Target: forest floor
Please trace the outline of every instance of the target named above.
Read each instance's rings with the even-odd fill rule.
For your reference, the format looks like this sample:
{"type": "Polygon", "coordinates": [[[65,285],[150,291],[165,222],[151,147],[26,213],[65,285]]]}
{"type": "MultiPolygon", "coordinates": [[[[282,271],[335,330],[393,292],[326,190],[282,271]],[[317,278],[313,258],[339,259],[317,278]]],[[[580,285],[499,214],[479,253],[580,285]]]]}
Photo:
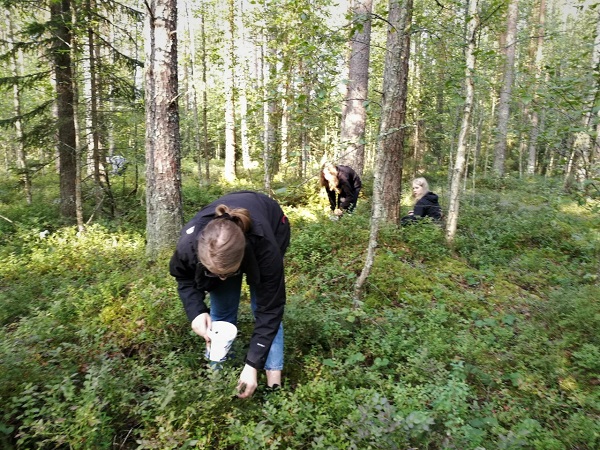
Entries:
{"type": "MultiPolygon", "coordinates": [[[[326,201],[315,185],[279,183],[274,190],[292,224],[292,241],[286,257],[287,304],[285,318],[286,364],[282,391],[265,391],[263,374],[255,397],[244,402],[233,395],[253,322],[245,292],[233,357],[220,372],[211,370],[202,358],[203,343],[190,329],[167,268],[170,251],[151,264],[145,260],[143,195],[117,183],[115,218],[100,217],[81,234],[72,226],[59,226],[53,177],[34,196],[34,205],[25,204],[13,178],[0,182],[0,404],[0,448],[145,449],[205,448],[218,449],[395,449],[600,449],[600,202],[580,193],[565,193],[556,180],[481,180],[463,194],[457,238],[453,249],[446,246],[441,228],[434,224],[382,229],[376,259],[359,308],[352,308],[353,285],[364,263],[370,223],[370,195],[368,182],[355,214],[336,222],[329,220],[326,201]]],[[[238,188],[258,188],[250,183],[233,187],[216,184],[201,189],[192,181],[184,186],[186,219],[219,195],[238,188]]]]}

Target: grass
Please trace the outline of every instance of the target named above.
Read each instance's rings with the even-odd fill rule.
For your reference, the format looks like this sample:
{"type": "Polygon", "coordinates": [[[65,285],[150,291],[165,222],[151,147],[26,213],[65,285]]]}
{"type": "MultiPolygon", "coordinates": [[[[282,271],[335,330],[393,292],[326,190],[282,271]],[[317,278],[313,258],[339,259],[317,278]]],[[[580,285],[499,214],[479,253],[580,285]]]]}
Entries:
{"type": "MultiPolygon", "coordinates": [[[[203,344],[191,331],[167,268],[169,253],[150,266],[145,261],[142,193],[118,195],[116,219],[101,218],[83,234],[60,224],[53,199],[54,178],[39,179],[33,206],[22,205],[15,181],[9,178],[0,183],[0,282],[0,400],[4,406],[0,422],[0,447],[9,449],[50,448],[97,449],[203,448],[424,449],[592,449],[600,447],[600,289],[599,285],[600,229],[596,200],[568,196],[549,180],[510,181],[499,190],[497,182],[482,181],[476,193],[465,192],[455,249],[446,248],[441,230],[434,225],[382,230],[375,266],[367,283],[362,310],[351,309],[352,286],[363,264],[369,227],[369,191],[354,216],[332,223],[327,217],[327,204],[316,188],[277,189],[294,229],[287,256],[286,363],[284,389],[275,395],[260,389],[250,402],[232,397],[252,325],[248,302],[243,301],[235,356],[221,372],[212,372],[201,358],[203,344]]],[[[186,217],[233,187],[216,184],[200,189],[189,176],[184,187],[186,217]]]]}

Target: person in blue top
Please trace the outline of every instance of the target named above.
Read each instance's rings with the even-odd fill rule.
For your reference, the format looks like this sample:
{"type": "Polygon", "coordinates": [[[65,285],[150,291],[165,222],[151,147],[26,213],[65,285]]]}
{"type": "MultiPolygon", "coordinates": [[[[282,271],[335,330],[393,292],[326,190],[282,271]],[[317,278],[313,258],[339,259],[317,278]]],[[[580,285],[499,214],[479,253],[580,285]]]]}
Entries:
{"type": "Polygon", "coordinates": [[[236,325],[243,273],[250,288],[251,306],[255,318],[254,329],[238,384],[238,397],[245,398],[252,396],[257,387],[258,370],[265,369],[268,387],[275,388],[280,386],[283,367],[283,330],[282,321],[286,299],[284,272],[284,255],[290,243],[290,226],[287,218],[276,201],[261,193],[250,191],[240,191],[225,195],[200,210],[183,228],[175,251],[170,261],[170,273],[177,281],[179,295],[193,331],[210,343],[209,332],[212,321],[226,321],[236,325]],[[205,304],[206,291],[210,296],[210,308],[205,304]]]}
{"type": "Polygon", "coordinates": [[[331,210],[336,218],[342,216],[344,212],[351,214],[356,206],[362,185],[360,177],[351,167],[343,165],[335,165],[331,163],[325,163],[320,174],[320,185],[325,188],[329,199],[331,210]]]}
{"type": "Polygon", "coordinates": [[[428,217],[435,221],[441,220],[442,216],[442,212],[438,200],[438,195],[430,191],[428,183],[426,179],[422,177],[413,180],[412,185],[412,192],[416,202],[412,211],[409,211],[407,216],[404,216],[401,220],[402,225],[413,223],[421,219],[428,217]]]}

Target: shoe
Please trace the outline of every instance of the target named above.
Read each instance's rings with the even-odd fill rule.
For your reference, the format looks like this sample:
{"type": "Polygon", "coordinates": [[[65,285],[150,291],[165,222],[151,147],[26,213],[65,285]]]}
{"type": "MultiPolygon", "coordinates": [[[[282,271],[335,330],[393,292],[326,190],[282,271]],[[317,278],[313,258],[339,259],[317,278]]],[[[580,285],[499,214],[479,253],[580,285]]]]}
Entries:
{"type": "Polygon", "coordinates": [[[271,386],[266,386],[265,390],[265,394],[270,394],[275,393],[281,391],[281,387],[279,384],[275,384],[271,386]]]}

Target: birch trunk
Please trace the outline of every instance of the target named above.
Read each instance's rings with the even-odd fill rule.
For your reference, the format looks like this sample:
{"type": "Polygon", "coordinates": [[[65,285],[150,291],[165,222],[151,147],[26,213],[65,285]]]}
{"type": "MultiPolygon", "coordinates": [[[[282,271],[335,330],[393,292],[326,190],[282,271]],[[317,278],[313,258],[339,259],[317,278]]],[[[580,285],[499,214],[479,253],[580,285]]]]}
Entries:
{"type": "Polygon", "coordinates": [[[539,84],[542,70],[545,22],[546,4],[546,0],[540,0],[538,26],[536,31],[537,35],[534,69],[535,71],[534,100],[531,111],[531,128],[529,140],[529,146],[527,170],[527,175],[534,175],[537,163],[537,140],[539,133],[539,113],[536,106],[535,100],[538,96],[539,84]]]}
{"type": "Polygon", "coordinates": [[[237,20],[239,32],[239,43],[235,46],[238,48],[239,74],[238,80],[239,84],[240,129],[240,146],[242,161],[242,167],[246,170],[250,170],[253,166],[250,154],[250,136],[248,122],[248,101],[247,97],[249,73],[249,60],[252,49],[252,47],[246,36],[246,31],[242,19],[245,13],[243,9],[244,3],[243,1],[240,6],[242,8],[237,16],[237,20]]]}
{"type": "Polygon", "coordinates": [[[202,118],[203,140],[202,146],[204,155],[205,169],[205,179],[207,183],[210,181],[210,168],[209,164],[210,160],[209,155],[208,132],[208,110],[207,87],[207,65],[206,42],[205,19],[205,10],[203,5],[201,20],[201,28],[202,50],[202,118]]]}
{"type": "Polygon", "coordinates": [[[460,202],[461,185],[461,181],[465,168],[466,151],[468,132],[474,97],[475,53],[476,45],[476,31],[479,23],[478,10],[478,0],[470,0],[468,8],[467,21],[466,49],[465,54],[466,63],[465,76],[465,100],[461,125],[458,139],[456,156],[452,172],[449,206],[446,227],[446,239],[449,244],[453,244],[456,234],[460,202]]]}
{"type": "MultiPolygon", "coordinates": [[[[23,126],[21,118],[21,93],[19,84],[15,81],[13,84],[13,112],[15,116],[15,139],[17,162],[20,178],[22,181],[27,204],[32,205],[32,193],[31,178],[27,162],[27,158],[24,141],[23,126]]],[[[19,67],[19,59],[16,55],[22,55],[22,51],[19,49],[15,55],[15,47],[13,25],[11,17],[11,10],[6,7],[5,12],[7,35],[7,41],[10,58],[9,62],[11,75],[16,80],[19,78],[22,72],[19,67]]]]}
{"type": "Polygon", "coordinates": [[[517,31],[518,9],[518,0],[512,0],[509,5],[508,9],[506,41],[505,62],[502,85],[500,95],[498,106],[498,116],[496,130],[496,138],[494,152],[495,157],[493,167],[495,174],[500,177],[504,175],[505,167],[509,111],[511,100],[514,75],[514,69],[517,31]]]}
{"type": "Polygon", "coordinates": [[[235,170],[236,166],[236,162],[235,107],[234,73],[235,61],[235,43],[234,39],[235,31],[235,24],[234,20],[235,14],[235,6],[233,0],[228,0],[228,9],[227,20],[225,20],[226,32],[224,51],[223,55],[224,59],[225,97],[225,164],[223,177],[228,182],[233,182],[236,178],[235,170]]]}
{"type": "Polygon", "coordinates": [[[196,47],[195,43],[196,39],[195,29],[192,24],[189,1],[185,1],[186,19],[186,26],[189,38],[189,69],[190,87],[189,91],[190,99],[190,106],[192,110],[193,123],[194,125],[192,132],[194,147],[192,153],[196,155],[199,184],[202,185],[202,167],[203,157],[200,139],[200,128],[198,101],[198,82],[196,73],[196,47]]]}

